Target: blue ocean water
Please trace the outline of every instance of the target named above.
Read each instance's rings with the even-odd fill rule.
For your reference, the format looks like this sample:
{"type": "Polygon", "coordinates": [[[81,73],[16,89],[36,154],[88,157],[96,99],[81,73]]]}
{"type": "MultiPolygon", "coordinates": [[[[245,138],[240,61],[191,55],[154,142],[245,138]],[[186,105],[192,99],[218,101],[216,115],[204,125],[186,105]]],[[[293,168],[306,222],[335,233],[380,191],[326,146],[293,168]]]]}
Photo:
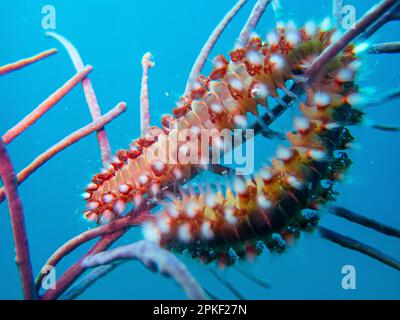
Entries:
{"type": "MultiPolygon", "coordinates": [[[[176,100],[182,93],[192,65],[209,34],[235,1],[198,1],[176,0],[167,1],[89,0],[82,1],[0,0],[0,38],[2,43],[0,53],[0,66],[52,47],[60,48],[58,54],[42,62],[0,78],[0,132],[4,132],[29,112],[74,74],[73,66],[64,49],[57,43],[45,36],[41,24],[43,6],[51,4],[57,10],[56,31],[71,40],[79,50],[85,62],[94,66],[91,76],[103,113],[113,107],[120,101],[126,101],[129,109],[106,128],[114,150],[125,147],[139,135],[139,95],[141,76],[141,56],[148,51],[152,52],[157,66],[150,71],[151,114],[153,123],[157,125],[161,115],[172,111],[176,100]]],[[[254,262],[241,263],[240,267],[271,284],[271,289],[260,288],[233,269],[225,269],[220,273],[248,299],[400,299],[400,272],[358,253],[345,249],[320,238],[317,234],[304,236],[283,255],[278,256],[265,253],[254,262]],[[356,290],[344,290],[341,285],[343,276],[341,272],[343,265],[353,265],[356,270],[356,290]]],[[[34,271],[37,272],[49,256],[67,240],[93,226],[82,218],[83,202],[80,195],[93,173],[98,172],[101,167],[96,138],[92,135],[55,157],[31,176],[19,189],[24,205],[34,271]]],[[[337,204],[394,226],[400,227],[398,209],[400,134],[376,131],[366,126],[352,129],[357,142],[350,154],[354,163],[346,179],[336,187],[340,194],[337,204]]],[[[22,169],[39,154],[68,134],[90,122],[90,116],[81,87],[77,87],[37,123],[7,147],[16,169],[22,169]]],[[[186,296],[171,280],[149,271],[137,262],[130,262],[120,267],[89,289],[81,298],[86,299],[180,299],[186,296]]],[[[15,265],[12,237],[7,207],[4,203],[0,205],[0,299],[20,299],[21,295],[18,273],[15,265]]],[[[366,56],[361,81],[363,87],[374,95],[398,87],[400,80],[400,61],[397,55],[366,56]]],[[[363,241],[399,258],[399,241],[330,216],[321,216],[323,225],[363,241]]],[[[331,1],[326,0],[281,1],[287,15],[299,25],[311,19],[319,22],[331,14],[331,1]]],[[[223,298],[233,298],[232,294],[212,277],[208,267],[184,257],[180,257],[203,285],[217,296],[223,298]]],[[[223,34],[212,55],[229,52],[255,1],[249,2],[223,34]]],[[[379,123],[398,125],[400,117],[397,101],[366,109],[367,117],[379,123]]],[[[372,38],[372,42],[397,41],[399,27],[398,22],[386,26],[372,38]]],[[[256,159],[266,160],[273,155],[276,142],[256,140],[256,159]]],[[[257,28],[259,35],[265,35],[276,23],[270,7],[257,28]]],[[[80,248],[65,259],[56,270],[59,276],[89,248],[80,248]]],[[[373,0],[345,1],[354,6],[358,17],[378,1],[373,0]]],[[[140,228],[130,231],[118,244],[126,244],[142,238],[140,228]]],[[[282,121],[274,128],[287,131],[289,122],[282,121]]],[[[283,119],[292,119],[289,112],[283,119]]]]}

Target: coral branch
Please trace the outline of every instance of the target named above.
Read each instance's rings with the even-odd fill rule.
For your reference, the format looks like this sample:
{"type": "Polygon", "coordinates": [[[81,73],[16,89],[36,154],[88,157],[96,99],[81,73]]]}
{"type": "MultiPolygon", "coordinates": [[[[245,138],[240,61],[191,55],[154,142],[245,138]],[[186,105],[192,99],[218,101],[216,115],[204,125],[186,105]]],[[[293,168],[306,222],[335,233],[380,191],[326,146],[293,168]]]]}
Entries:
{"type": "Polygon", "coordinates": [[[72,300],[77,298],[88,289],[97,281],[104,277],[119,265],[116,263],[97,267],[81,280],[75,284],[60,297],[60,300],[72,300]]]}
{"type": "Polygon", "coordinates": [[[388,126],[389,125],[375,124],[371,126],[374,129],[381,130],[379,131],[394,132],[398,132],[400,131],[400,127],[388,126]]]}
{"type": "Polygon", "coordinates": [[[143,57],[141,62],[143,71],[142,78],[140,98],[140,103],[141,125],[141,134],[144,135],[146,134],[150,126],[150,110],[149,103],[148,74],[148,70],[153,67],[154,67],[154,63],[151,59],[151,53],[146,53],[143,57]]]}
{"type": "Polygon", "coordinates": [[[95,267],[101,265],[106,265],[121,260],[125,260],[136,259],[143,263],[147,268],[157,268],[160,273],[171,277],[184,289],[189,299],[206,299],[206,295],[200,285],[196,281],[184,265],[177,259],[173,253],[164,250],[152,243],[147,241],[140,241],[130,245],[124,246],[105,252],[100,253],[85,259],[82,264],[86,267],[95,267]]]}
{"type": "Polygon", "coordinates": [[[251,273],[244,270],[236,266],[234,268],[241,274],[246,278],[252,282],[256,284],[262,288],[266,289],[270,289],[271,287],[271,285],[267,282],[261,279],[259,279],[251,273]]]}
{"type": "Polygon", "coordinates": [[[373,54],[389,54],[400,53],[400,42],[388,42],[390,43],[385,43],[375,44],[370,47],[368,51],[368,53],[373,54]]]}
{"type": "Polygon", "coordinates": [[[227,281],[218,274],[215,270],[210,268],[210,273],[224,286],[238,299],[241,300],[246,300],[246,299],[231,283],[227,281]]]}
{"type": "Polygon", "coordinates": [[[32,57],[17,61],[18,62],[11,63],[4,66],[0,67],[0,76],[2,76],[9,73],[20,69],[42,60],[48,57],[57,53],[57,49],[50,49],[32,57]]]}
{"type": "Polygon", "coordinates": [[[377,19],[365,32],[362,36],[364,39],[368,39],[374,35],[378,30],[388,23],[396,20],[396,14],[398,14],[398,10],[400,9],[400,3],[396,5],[390,10],[377,19]]]}
{"type": "Polygon", "coordinates": [[[397,88],[392,90],[382,95],[376,99],[374,99],[370,102],[364,105],[366,106],[364,107],[379,106],[387,102],[389,102],[395,99],[396,99],[400,98],[400,88],[397,88]]]}
{"type": "Polygon", "coordinates": [[[86,269],[86,268],[82,263],[85,258],[91,255],[94,255],[101,252],[106,250],[115,242],[126,233],[127,229],[123,229],[117,231],[113,233],[104,235],[84,256],[70,267],[60,278],[56,283],[55,289],[49,289],[41,298],[41,300],[54,300],[60,297],[74,282],[86,269]]]}
{"type": "Polygon", "coordinates": [[[85,68],[78,72],[60,88],[50,96],[33,111],[17,124],[3,135],[2,139],[5,144],[9,144],[14,139],[25,131],[37,121],[56,104],[69,92],[91,72],[93,68],[90,66],[86,66],[85,68]]]}
{"type": "MultiPolygon", "coordinates": [[[[101,117],[101,111],[91,82],[88,77],[82,81],[82,85],[92,118],[93,122],[97,120],[101,117]]],[[[77,71],[81,71],[84,66],[83,62],[76,48],[66,39],[60,35],[53,32],[49,32],[45,34],[59,41],[65,48],[70,56],[73,63],[77,71]]],[[[104,166],[108,165],[111,159],[111,149],[105,129],[102,128],[97,131],[97,136],[100,148],[101,155],[104,166]]]]}
{"type": "Polygon", "coordinates": [[[244,27],[241,32],[239,37],[238,44],[242,47],[246,46],[247,43],[250,37],[251,32],[253,32],[266,9],[271,0],[258,0],[251,13],[244,27]]]}
{"type": "Polygon", "coordinates": [[[128,216],[114,221],[110,223],[100,227],[86,231],[73,238],[61,246],[46,262],[42,268],[35,281],[37,290],[38,289],[45,274],[45,270],[47,270],[47,266],[55,267],[60,261],[75,249],[93,239],[109,234],[114,233],[122,229],[126,229],[132,226],[138,225],[142,223],[145,219],[149,219],[153,217],[146,214],[142,214],[138,216],[128,216]]]}
{"type": "MultiPolygon", "coordinates": [[[[20,184],[26,180],[30,175],[61,151],[65,149],[75,143],[79,141],[90,134],[101,129],[108,123],[118,116],[126,110],[126,104],[121,101],[116,107],[100,118],[96,121],[78,130],[66,137],[39,156],[29,165],[24,169],[18,173],[17,178],[17,183],[20,184]]],[[[0,204],[4,199],[4,188],[0,188],[0,204]]]]}
{"type": "Polygon", "coordinates": [[[28,240],[25,226],[23,209],[21,201],[18,194],[17,185],[15,179],[15,174],[13,166],[4,145],[0,140],[0,175],[3,181],[6,195],[8,200],[9,211],[10,215],[16,255],[15,261],[18,267],[21,279],[24,298],[27,299],[35,299],[32,268],[30,257],[28,240]]]}
{"type": "Polygon", "coordinates": [[[395,237],[400,238],[400,230],[390,226],[384,224],[372,219],[366,217],[341,207],[332,206],[328,208],[328,212],[339,217],[346,219],[349,221],[359,224],[363,226],[384,234],[395,237]]]}
{"type": "Polygon", "coordinates": [[[185,91],[186,95],[190,90],[190,86],[191,82],[195,80],[201,72],[207,59],[209,55],[222,33],[230,22],[248,0],[239,0],[232,9],[228,12],[215,29],[212,33],[203,47],[193,66],[190,74],[188,80],[185,91]]]}
{"type": "Polygon", "coordinates": [[[379,261],[395,269],[400,271],[400,262],[397,260],[383,253],[378,250],[359,241],[343,235],[319,225],[318,230],[320,234],[323,238],[340,245],[346,248],[357,251],[379,261]]]}
{"type": "Polygon", "coordinates": [[[379,4],[374,7],[361,18],[356,24],[354,29],[350,29],[343,34],[341,38],[334,42],[327,48],[323,51],[321,55],[313,61],[311,65],[304,74],[308,82],[310,83],[322,68],[333,58],[351,42],[359,36],[369,27],[380,17],[386,13],[399,3],[397,0],[384,0],[379,4]]]}

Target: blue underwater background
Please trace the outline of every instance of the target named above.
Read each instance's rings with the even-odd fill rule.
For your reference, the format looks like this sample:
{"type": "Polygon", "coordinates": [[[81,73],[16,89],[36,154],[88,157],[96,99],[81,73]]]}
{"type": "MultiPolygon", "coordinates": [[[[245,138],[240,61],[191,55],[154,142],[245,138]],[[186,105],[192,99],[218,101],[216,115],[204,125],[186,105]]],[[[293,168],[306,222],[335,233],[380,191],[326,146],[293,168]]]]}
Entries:
{"type": "MultiPolygon", "coordinates": [[[[41,25],[43,5],[51,4],[57,9],[57,32],[69,39],[79,50],[85,63],[93,65],[94,69],[90,76],[104,113],[121,101],[127,101],[128,111],[106,127],[114,150],[127,147],[131,140],[139,136],[139,99],[141,76],[141,56],[148,51],[153,53],[157,65],[150,72],[151,113],[153,124],[158,125],[161,115],[171,111],[177,98],[182,94],[191,67],[206,39],[223,16],[234,4],[234,0],[211,1],[175,0],[168,1],[88,0],[81,1],[41,0],[0,0],[0,66],[53,47],[60,49],[58,54],[37,64],[0,78],[0,132],[4,132],[20,120],[75,73],[71,61],[63,48],[53,40],[45,37],[41,25]]],[[[241,263],[241,268],[270,283],[271,289],[260,288],[233,269],[226,269],[220,272],[244,297],[256,299],[400,299],[400,272],[356,252],[345,249],[320,238],[317,234],[303,236],[287,252],[279,256],[265,253],[254,262],[241,263]],[[343,265],[353,265],[357,272],[356,290],[342,290],[343,265]]],[[[82,218],[84,203],[80,195],[93,174],[99,171],[101,165],[96,138],[91,135],[55,157],[31,176],[19,189],[24,205],[34,271],[38,271],[49,256],[67,240],[93,226],[82,218]]],[[[400,228],[400,217],[398,209],[400,184],[399,161],[400,134],[377,131],[365,126],[351,129],[356,138],[356,147],[350,152],[354,163],[344,181],[336,187],[340,194],[337,204],[400,228]]],[[[68,134],[90,122],[90,116],[81,87],[77,87],[31,128],[7,147],[17,171],[23,168],[39,154],[68,134]]],[[[84,299],[182,299],[186,296],[173,281],[151,272],[137,262],[128,262],[102,279],[80,297],[84,299]]],[[[4,202],[0,207],[0,299],[21,299],[19,278],[15,264],[12,237],[7,206],[4,202]]],[[[369,93],[379,94],[400,85],[400,57],[395,55],[366,56],[360,82],[369,93]]],[[[321,224],[374,246],[400,259],[399,241],[331,216],[323,215],[321,224]]],[[[300,26],[311,18],[318,22],[331,14],[331,0],[281,0],[287,15],[300,26]]],[[[208,267],[184,257],[180,257],[203,285],[220,298],[235,298],[211,274],[208,267]]],[[[255,1],[249,1],[224,33],[211,55],[229,52],[255,1]]],[[[365,110],[368,118],[380,123],[400,125],[398,100],[365,110]]],[[[256,139],[256,163],[266,162],[273,154],[278,142],[256,139]]],[[[386,26],[372,38],[372,42],[399,41],[399,23],[395,22],[386,26]]],[[[274,15],[269,7],[256,31],[263,36],[275,25],[274,15]]],[[[58,275],[88,250],[87,245],[68,256],[56,270],[58,275]]],[[[373,0],[354,0],[345,2],[356,7],[358,18],[377,1],[373,0]]],[[[142,238],[141,229],[133,229],[117,243],[126,244],[142,238]]],[[[291,115],[289,111],[273,128],[283,131],[290,129],[291,115]]]]}

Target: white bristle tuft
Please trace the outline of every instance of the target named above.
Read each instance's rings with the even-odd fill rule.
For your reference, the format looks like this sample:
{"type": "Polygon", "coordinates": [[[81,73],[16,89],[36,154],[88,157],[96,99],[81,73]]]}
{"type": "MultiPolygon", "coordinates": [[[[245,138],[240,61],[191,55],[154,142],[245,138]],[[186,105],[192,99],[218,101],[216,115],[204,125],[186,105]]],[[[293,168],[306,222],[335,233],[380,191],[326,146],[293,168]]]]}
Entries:
{"type": "Polygon", "coordinates": [[[100,220],[102,224],[106,224],[109,223],[115,219],[115,215],[114,214],[111,210],[108,209],[101,213],[101,215],[100,220]]]}
{"type": "Polygon", "coordinates": [[[241,91],[243,90],[243,86],[242,82],[238,79],[234,78],[229,81],[229,84],[234,90],[241,91]]]}
{"type": "Polygon", "coordinates": [[[299,32],[296,30],[291,30],[287,32],[286,36],[286,40],[291,46],[295,46],[299,44],[301,42],[301,38],[299,32]]]}
{"type": "Polygon", "coordinates": [[[370,46],[369,43],[365,42],[364,42],[362,43],[361,43],[354,48],[354,53],[357,54],[361,53],[367,50],[369,47],[370,46]]]}
{"type": "Polygon", "coordinates": [[[328,130],[333,130],[341,126],[340,125],[340,124],[336,122],[333,122],[325,124],[325,128],[328,130]]]}
{"type": "Polygon", "coordinates": [[[270,58],[270,62],[273,66],[274,69],[280,70],[284,68],[285,66],[285,60],[281,55],[277,54],[272,54],[270,58]]]}
{"type": "Polygon", "coordinates": [[[277,32],[271,32],[267,34],[267,41],[269,45],[278,45],[279,43],[279,36],[275,33],[277,32]]]}
{"type": "Polygon", "coordinates": [[[85,214],[85,218],[90,221],[93,222],[97,221],[98,216],[94,213],[92,212],[88,212],[85,214]]]}
{"type": "Polygon", "coordinates": [[[224,62],[220,59],[218,57],[214,59],[214,69],[218,70],[224,68],[225,66],[224,62]]]}
{"type": "Polygon", "coordinates": [[[187,154],[190,149],[188,144],[186,143],[182,145],[179,148],[179,154],[182,155],[187,155],[187,154]]]}
{"type": "Polygon", "coordinates": [[[171,204],[168,208],[168,213],[170,217],[174,218],[178,218],[179,216],[179,212],[175,205],[171,204]]]}
{"type": "MultiPolygon", "coordinates": [[[[223,150],[224,148],[224,141],[222,137],[218,137],[218,136],[213,138],[213,143],[212,141],[213,148],[216,148],[216,150],[223,150]]],[[[208,160],[207,161],[208,163],[208,160]]]]}
{"type": "Polygon", "coordinates": [[[302,132],[306,131],[310,129],[311,123],[308,118],[302,117],[296,117],[294,121],[294,125],[296,129],[297,130],[301,132],[302,132]]]}
{"type": "Polygon", "coordinates": [[[173,173],[176,179],[179,180],[183,178],[183,173],[181,169],[174,169],[173,173]]]}
{"type": "Polygon", "coordinates": [[[316,161],[320,161],[324,160],[326,156],[326,152],[325,152],[321,150],[315,149],[311,149],[313,150],[310,150],[309,154],[312,159],[316,161]]]}
{"type": "Polygon", "coordinates": [[[260,38],[259,34],[257,32],[253,31],[252,31],[250,35],[250,39],[256,38],[260,38]]]}
{"type": "Polygon", "coordinates": [[[261,178],[266,181],[270,181],[273,177],[273,176],[270,169],[268,168],[262,168],[260,172],[260,174],[259,172],[261,178]]]}
{"type": "Polygon", "coordinates": [[[255,99],[266,99],[268,96],[268,89],[264,84],[260,83],[256,83],[251,91],[251,96],[255,99]]]}
{"type": "Polygon", "coordinates": [[[201,133],[201,131],[199,127],[195,126],[194,126],[190,128],[190,131],[192,135],[197,136],[201,133]]]}
{"type": "Polygon", "coordinates": [[[352,93],[354,94],[350,94],[347,98],[348,103],[353,106],[359,106],[363,104],[364,103],[363,99],[361,95],[357,93],[352,93]]]}
{"type": "Polygon", "coordinates": [[[268,209],[272,207],[272,205],[271,201],[267,199],[264,195],[259,195],[257,198],[257,202],[263,210],[264,209],[268,209]]]}
{"type": "Polygon", "coordinates": [[[162,235],[163,234],[167,234],[169,233],[171,228],[170,223],[171,225],[171,220],[170,218],[166,216],[162,216],[157,219],[157,225],[162,235]]]}
{"type": "Polygon", "coordinates": [[[206,222],[203,222],[200,228],[201,234],[203,238],[207,240],[211,240],[214,236],[214,234],[211,228],[211,223],[208,221],[204,221],[206,222]]]}
{"type": "Polygon", "coordinates": [[[297,177],[293,176],[289,176],[287,180],[290,185],[294,188],[300,190],[303,188],[303,184],[297,177]]]}
{"type": "Polygon", "coordinates": [[[113,156],[112,161],[114,163],[116,163],[121,164],[122,162],[117,156],[113,156]]]}
{"type": "Polygon", "coordinates": [[[134,198],[134,203],[136,207],[142,206],[141,205],[143,202],[143,197],[140,195],[136,195],[134,198]]]}
{"type": "Polygon", "coordinates": [[[151,186],[151,194],[153,195],[157,195],[160,191],[160,185],[156,183],[153,183],[151,186]]]}
{"type": "Polygon", "coordinates": [[[330,105],[331,103],[331,96],[326,92],[316,92],[314,95],[313,99],[316,106],[322,107],[326,107],[330,105]]]}
{"type": "Polygon", "coordinates": [[[90,199],[91,195],[91,194],[87,192],[83,192],[85,193],[81,193],[83,194],[81,195],[84,200],[86,200],[90,199]]]}
{"type": "Polygon", "coordinates": [[[251,63],[249,64],[255,65],[257,66],[262,65],[263,61],[264,61],[264,57],[262,53],[257,51],[249,51],[246,56],[247,60],[251,63]]]}
{"type": "Polygon", "coordinates": [[[237,115],[234,117],[234,121],[236,125],[240,128],[247,128],[247,120],[245,116],[241,115],[237,115]]]}
{"type": "Polygon", "coordinates": [[[142,185],[146,185],[149,181],[149,177],[146,175],[140,175],[138,179],[140,184],[142,185]]]}
{"type": "Polygon", "coordinates": [[[312,21],[310,21],[305,24],[305,32],[309,37],[313,37],[317,34],[318,30],[317,25],[312,21]]]}
{"type": "Polygon", "coordinates": [[[107,204],[111,203],[114,200],[114,196],[111,194],[107,194],[103,196],[103,202],[107,204]]]}
{"type": "Polygon", "coordinates": [[[211,109],[214,113],[218,114],[222,113],[223,110],[221,105],[214,103],[216,104],[213,104],[211,105],[211,109]]]}
{"type": "Polygon", "coordinates": [[[359,70],[361,68],[362,64],[361,60],[356,60],[352,62],[347,66],[352,70],[354,71],[352,72],[355,72],[359,70]]]}
{"type": "Polygon", "coordinates": [[[277,151],[277,157],[282,160],[285,161],[287,161],[291,159],[293,155],[293,151],[292,149],[281,146],[280,146],[277,151]]]}
{"type": "Polygon", "coordinates": [[[187,243],[191,242],[192,240],[191,228],[189,223],[185,223],[179,227],[178,230],[178,236],[181,241],[187,243]]]}
{"type": "Polygon", "coordinates": [[[197,202],[193,200],[190,200],[186,206],[186,215],[190,218],[195,218],[199,210],[199,207],[197,202]]]}
{"type": "Polygon", "coordinates": [[[124,212],[126,208],[126,204],[125,201],[121,200],[117,200],[113,207],[113,208],[116,213],[120,215],[124,212]]]}
{"type": "Polygon", "coordinates": [[[86,190],[90,190],[92,191],[97,190],[98,186],[94,183],[92,182],[88,184],[86,188],[88,189],[86,190]]]}
{"type": "Polygon", "coordinates": [[[161,235],[160,231],[154,224],[150,223],[147,223],[143,225],[143,235],[146,240],[154,243],[159,244],[161,239],[161,235]]]}
{"type": "Polygon", "coordinates": [[[232,209],[226,209],[224,213],[224,217],[227,223],[231,225],[235,225],[237,223],[237,219],[234,215],[234,213],[232,209]]]}
{"type": "Polygon", "coordinates": [[[121,184],[118,188],[119,192],[125,194],[129,192],[129,186],[126,184],[121,184]]]}
{"type": "Polygon", "coordinates": [[[247,186],[246,182],[242,179],[240,178],[236,178],[233,183],[233,187],[236,193],[243,194],[247,193],[247,186]]]}
{"type": "Polygon", "coordinates": [[[217,197],[215,193],[209,192],[208,192],[205,197],[205,201],[207,206],[211,208],[214,208],[216,206],[217,202],[217,197]]]}
{"type": "Polygon", "coordinates": [[[336,77],[338,81],[343,82],[348,82],[353,80],[354,75],[352,70],[348,68],[344,68],[340,69],[336,77]]]}
{"type": "Polygon", "coordinates": [[[277,29],[285,29],[286,27],[286,25],[284,21],[277,21],[276,25],[277,29]]]}
{"type": "Polygon", "coordinates": [[[154,161],[153,164],[152,164],[155,169],[156,170],[161,173],[162,172],[165,170],[165,164],[161,161],[154,161]]]}
{"type": "Polygon", "coordinates": [[[87,204],[88,209],[93,210],[97,209],[99,207],[99,203],[96,201],[92,201],[87,204]]]}
{"type": "Polygon", "coordinates": [[[322,22],[320,27],[322,31],[325,31],[323,32],[330,30],[332,25],[331,23],[331,19],[328,17],[326,18],[325,18],[322,22]]]}
{"type": "MultiPolygon", "coordinates": [[[[200,89],[201,87],[201,83],[197,81],[193,81],[190,86],[192,90],[193,89],[195,91],[200,89]]],[[[181,104],[181,102],[178,102],[177,105],[180,106],[181,104]]]]}

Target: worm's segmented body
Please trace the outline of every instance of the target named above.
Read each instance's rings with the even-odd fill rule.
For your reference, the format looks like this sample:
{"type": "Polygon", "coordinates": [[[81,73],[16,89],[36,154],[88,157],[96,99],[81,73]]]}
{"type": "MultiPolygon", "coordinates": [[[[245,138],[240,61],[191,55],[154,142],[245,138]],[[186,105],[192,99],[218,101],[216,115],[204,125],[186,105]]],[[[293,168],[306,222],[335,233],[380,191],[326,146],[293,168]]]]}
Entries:
{"type": "MultiPolygon", "coordinates": [[[[354,83],[356,64],[353,46],[349,46],[344,52],[330,62],[306,91],[306,102],[300,105],[302,117],[295,120],[296,132],[286,135],[292,147],[279,149],[271,167],[262,169],[260,173],[248,181],[236,179],[233,190],[228,189],[226,193],[184,196],[165,208],[155,220],[145,225],[144,233],[148,239],[158,242],[161,246],[180,251],[188,249],[192,255],[208,262],[215,260],[230,264],[234,255],[243,256],[247,253],[257,251],[257,242],[262,241],[271,249],[282,250],[285,246],[285,241],[298,235],[299,231],[312,227],[319,219],[304,214],[304,209],[312,209],[329,200],[332,195],[332,188],[322,186],[320,181],[334,182],[350,162],[344,152],[337,157],[336,152],[345,148],[351,137],[345,126],[356,122],[360,114],[349,105],[356,90],[354,83]]],[[[178,184],[192,176],[192,169],[199,169],[197,164],[164,163],[154,155],[153,146],[165,147],[165,141],[169,135],[188,129],[196,135],[200,129],[232,129],[246,126],[247,113],[258,115],[257,105],[267,106],[268,97],[278,98],[278,88],[288,92],[284,85],[289,80],[293,80],[329,45],[333,30],[324,30],[311,23],[299,30],[289,24],[286,28],[280,27],[269,34],[265,43],[258,37],[252,37],[245,48],[237,48],[230,53],[230,62],[221,55],[216,57],[210,77],[200,76],[192,86],[190,94],[180,99],[179,104],[173,111],[173,116],[163,116],[161,128],[152,127],[146,136],[134,141],[129,150],[122,150],[117,153],[117,158],[105,172],[94,176],[87,188],[85,196],[88,202],[87,218],[95,220],[102,218],[108,221],[120,215],[125,208],[126,203],[133,202],[136,206],[162,192],[164,187],[171,184],[178,184]]],[[[183,141],[172,147],[179,151],[187,143],[183,141]]]]}
{"type": "MultiPolygon", "coordinates": [[[[254,177],[247,181],[240,179],[234,181],[232,190],[228,189],[225,194],[221,192],[183,195],[165,208],[154,221],[147,223],[144,228],[145,237],[158,243],[163,247],[179,252],[186,250],[194,257],[204,262],[218,261],[223,264],[232,264],[236,259],[261,252],[263,245],[272,251],[282,252],[289,241],[299,236],[300,231],[312,231],[319,220],[314,211],[334,197],[332,186],[334,181],[340,178],[351,162],[344,150],[352,138],[346,126],[357,123],[360,119],[361,113],[350,104],[356,95],[357,88],[354,83],[357,61],[351,45],[347,50],[328,65],[311,87],[307,89],[305,103],[300,104],[301,117],[295,119],[295,131],[286,134],[291,146],[287,148],[280,147],[270,167],[265,167],[254,177]]],[[[281,73],[279,84],[301,71],[301,64],[306,62],[329,42],[329,33],[319,32],[318,37],[322,42],[307,41],[289,50],[287,55],[280,55],[282,66],[287,66],[292,73],[281,73]]],[[[255,84],[270,84],[266,81],[257,79],[255,84]]],[[[249,62],[245,62],[235,68],[242,68],[249,62]]],[[[304,41],[305,30],[300,30],[304,41]]],[[[278,89],[277,83],[272,81],[278,89]]],[[[269,85],[268,92],[272,92],[269,85]]]]}

